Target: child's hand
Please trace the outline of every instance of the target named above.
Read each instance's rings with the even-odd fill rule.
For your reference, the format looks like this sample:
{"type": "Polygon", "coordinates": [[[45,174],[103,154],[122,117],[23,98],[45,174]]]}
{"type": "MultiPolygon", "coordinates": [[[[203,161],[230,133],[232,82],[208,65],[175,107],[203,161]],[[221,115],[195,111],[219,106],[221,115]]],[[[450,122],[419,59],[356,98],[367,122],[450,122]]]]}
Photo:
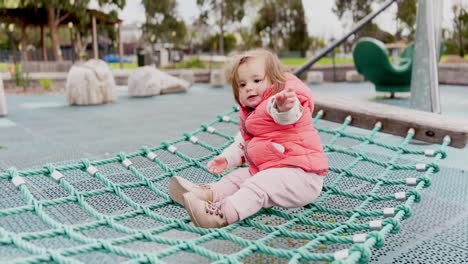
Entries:
{"type": "Polygon", "coordinates": [[[282,91],[276,95],[276,107],[279,112],[286,112],[290,110],[294,105],[296,98],[296,94],[292,88],[288,88],[288,89],[282,91]]]}
{"type": "Polygon", "coordinates": [[[216,174],[222,173],[225,169],[226,170],[228,164],[226,158],[218,156],[217,156],[207,164],[210,172],[216,174]]]}

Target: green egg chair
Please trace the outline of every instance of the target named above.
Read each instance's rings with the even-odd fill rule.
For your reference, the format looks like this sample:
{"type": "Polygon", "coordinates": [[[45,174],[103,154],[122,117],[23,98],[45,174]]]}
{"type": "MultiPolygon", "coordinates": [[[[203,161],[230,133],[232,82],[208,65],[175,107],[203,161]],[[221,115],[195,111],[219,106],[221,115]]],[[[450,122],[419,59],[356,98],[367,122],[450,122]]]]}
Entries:
{"type": "Polygon", "coordinates": [[[409,92],[410,90],[414,47],[414,43],[405,48],[405,49],[400,56],[400,62],[396,65],[391,63],[389,59],[389,54],[384,44],[380,41],[373,38],[365,37],[358,40],[353,49],[353,57],[356,70],[368,80],[374,84],[377,92],[390,92],[393,98],[396,92],[409,92]]]}

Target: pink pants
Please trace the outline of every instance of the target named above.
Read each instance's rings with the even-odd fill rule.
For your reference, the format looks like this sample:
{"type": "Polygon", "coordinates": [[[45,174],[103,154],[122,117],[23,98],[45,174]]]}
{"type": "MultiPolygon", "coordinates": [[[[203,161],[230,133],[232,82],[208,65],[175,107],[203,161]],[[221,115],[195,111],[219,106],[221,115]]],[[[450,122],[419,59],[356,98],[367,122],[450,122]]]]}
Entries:
{"type": "Polygon", "coordinates": [[[305,172],[299,168],[291,168],[273,168],[261,171],[253,176],[249,173],[248,168],[240,168],[230,173],[224,177],[218,182],[211,184],[210,187],[213,192],[213,201],[220,204],[222,210],[229,224],[242,220],[256,213],[262,208],[269,208],[275,206],[289,208],[301,207],[315,201],[321,193],[324,177],[309,172],[305,172]]]}

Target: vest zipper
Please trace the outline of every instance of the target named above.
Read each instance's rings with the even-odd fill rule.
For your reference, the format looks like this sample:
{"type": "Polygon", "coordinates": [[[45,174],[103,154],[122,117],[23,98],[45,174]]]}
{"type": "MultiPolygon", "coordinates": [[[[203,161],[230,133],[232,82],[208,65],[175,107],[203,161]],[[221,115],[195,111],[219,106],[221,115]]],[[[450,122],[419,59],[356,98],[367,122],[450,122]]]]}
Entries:
{"type": "Polygon", "coordinates": [[[248,154],[247,149],[249,142],[246,142],[243,149],[244,151],[244,155],[246,159],[251,166],[255,167],[258,172],[259,169],[258,168],[253,162],[250,158],[248,154]]]}
{"type": "Polygon", "coordinates": [[[247,131],[245,123],[247,119],[253,112],[253,111],[249,113],[243,121],[242,119],[242,127],[244,131],[244,133],[251,137],[254,137],[252,133],[251,135],[251,133],[247,131]]]}

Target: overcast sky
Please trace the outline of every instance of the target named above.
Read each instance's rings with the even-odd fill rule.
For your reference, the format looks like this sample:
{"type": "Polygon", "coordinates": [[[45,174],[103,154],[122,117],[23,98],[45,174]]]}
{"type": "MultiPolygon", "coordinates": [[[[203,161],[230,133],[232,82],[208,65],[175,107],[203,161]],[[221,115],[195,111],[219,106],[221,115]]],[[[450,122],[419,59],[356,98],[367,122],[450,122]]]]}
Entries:
{"type": "MultiPolygon", "coordinates": [[[[334,5],[334,0],[303,0],[308,26],[308,30],[310,35],[321,37],[325,39],[335,38],[341,36],[344,32],[343,25],[333,13],[332,9],[334,5]]],[[[140,0],[127,0],[126,7],[120,13],[119,17],[124,20],[124,24],[144,21],[144,9],[140,0]]],[[[196,0],[178,0],[177,12],[186,22],[190,24],[198,14],[199,10],[196,4],[196,0]]],[[[394,19],[396,10],[396,6],[394,3],[391,7],[381,14],[375,20],[381,28],[391,33],[395,33],[396,28],[396,24],[394,19]]],[[[453,16],[451,10],[453,3],[468,2],[467,0],[444,0],[443,18],[443,26],[451,28],[453,16]]],[[[252,23],[247,18],[244,24],[252,23]]],[[[376,3],[375,7],[380,6],[376,3]]]]}

